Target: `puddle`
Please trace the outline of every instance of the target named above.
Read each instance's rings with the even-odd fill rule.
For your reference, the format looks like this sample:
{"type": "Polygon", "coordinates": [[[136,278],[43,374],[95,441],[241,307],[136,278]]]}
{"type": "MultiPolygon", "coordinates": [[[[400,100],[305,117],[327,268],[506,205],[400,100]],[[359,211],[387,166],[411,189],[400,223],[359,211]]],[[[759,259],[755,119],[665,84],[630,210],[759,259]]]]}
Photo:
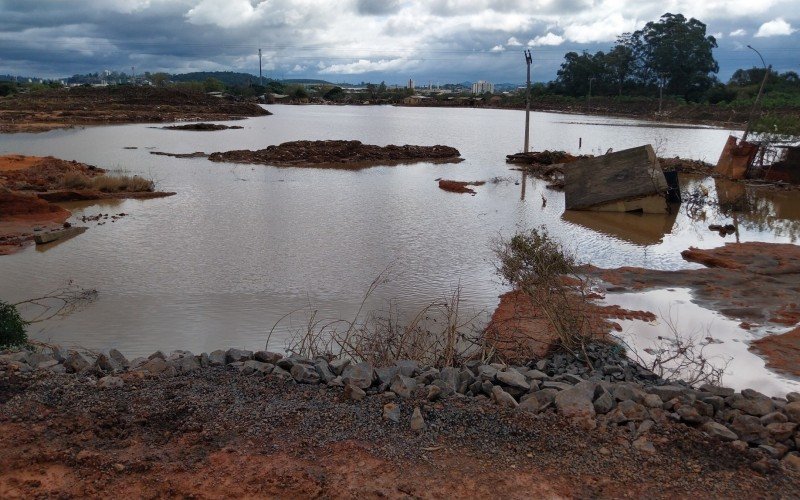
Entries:
{"type": "Polygon", "coordinates": [[[769,370],[765,365],[764,359],[748,350],[750,341],[769,335],[787,332],[789,328],[767,327],[745,330],[739,327],[740,322],[727,318],[716,312],[699,306],[693,302],[690,289],[678,288],[674,289],[607,295],[603,303],[633,310],[644,310],[654,312],[659,319],[651,324],[640,321],[618,320],[624,331],[618,335],[647,363],[654,359],[654,355],[644,351],[658,348],[663,342],[658,338],[669,339],[675,338],[673,330],[680,332],[681,336],[693,338],[698,345],[703,345],[704,356],[717,368],[726,365],[721,384],[738,390],[752,388],[770,396],[783,396],[788,392],[800,390],[800,380],[769,370]]]}

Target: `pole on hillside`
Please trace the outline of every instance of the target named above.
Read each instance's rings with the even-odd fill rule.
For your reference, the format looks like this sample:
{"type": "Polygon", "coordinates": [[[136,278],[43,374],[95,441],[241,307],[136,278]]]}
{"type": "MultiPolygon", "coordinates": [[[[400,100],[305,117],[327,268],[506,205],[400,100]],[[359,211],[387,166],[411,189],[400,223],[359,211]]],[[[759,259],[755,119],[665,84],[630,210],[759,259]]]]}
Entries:
{"type": "Polygon", "coordinates": [[[760,86],[759,91],[751,109],[746,128],[743,136],[742,141],[746,141],[751,129],[751,125],[761,97],[769,74],[771,70],[771,65],[768,67],[760,53],[750,45],[747,45],[747,47],[757,53],[762,62],[762,64],[765,70],[765,73],[760,86]]]}
{"type": "Polygon", "coordinates": [[[262,49],[258,48],[259,64],[259,80],[260,86],[264,87],[263,86],[262,64],[262,49]]]}
{"type": "Polygon", "coordinates": [[[527,70],[526,99],[526,108],[525,127],[524,150],[525,153],[529,152],[529,139],[530,117],[530,94],[531,82],[530,75],[532,59],[530,50],[525,50],[524,53],[526,62],[527,70]]]}

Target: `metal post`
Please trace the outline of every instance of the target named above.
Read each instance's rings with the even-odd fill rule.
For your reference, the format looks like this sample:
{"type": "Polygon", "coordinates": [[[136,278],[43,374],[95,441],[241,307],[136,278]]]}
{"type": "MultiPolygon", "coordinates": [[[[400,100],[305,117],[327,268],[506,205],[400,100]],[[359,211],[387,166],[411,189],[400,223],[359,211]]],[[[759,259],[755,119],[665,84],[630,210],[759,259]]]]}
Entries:
{"type": "Polygon", "coordinates": [[[751,126],[758,104],[763,92],[768,76],[771,70],[771,65],[768,67],[760,53],[750,45],[747,45],[747,47],[757,53],[762,62],[762,64],[765,70],[765,73],[760,86],[759,91],[751,109],[746,128],[741,141],[746,141],[751,130],[751,126]]]}
{"type": "Polygon", "coordinates": [[[659,116],[662,112],[663,90],[664,84],[663,77],[659,83],[659,106],[658,110],[659,116]]]}
{"type": "Polygon", "coordinates": [[[259,59],[259,76],[260,86],[264,87],[263,86],[262,63],[262,51],[259,47],[258,51],[259,59]]]}
{"type": "Polygon", "coordinates": [[[531,84],[530,73],[532,58],[530,50],[525,50],[524,53],[526,62],[527,70],[526,100],[525,134],[524,143],[524,151],[525,153],[529,152],[529,138],[530,116],[530,102],[531,94],[530,96],[531,84]]]}
{"type": "Polygon", "coordinates": [[[592,84],[593,82],[596,78],[595,77],[591,77],[588,79],[589,83],[589,88],[587,98],[587,110],[588,110],[591,97],[592,88],[592,84]]]}

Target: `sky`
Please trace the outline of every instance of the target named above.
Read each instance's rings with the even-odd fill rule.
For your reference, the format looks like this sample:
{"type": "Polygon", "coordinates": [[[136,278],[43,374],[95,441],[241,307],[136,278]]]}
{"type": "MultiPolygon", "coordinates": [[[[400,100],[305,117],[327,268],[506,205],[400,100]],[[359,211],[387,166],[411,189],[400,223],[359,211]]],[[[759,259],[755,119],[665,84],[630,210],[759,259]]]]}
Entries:
{"type": "Polygon", "coordinates": [[[800,71],[800,0],[259,0],[0,0],[0,73],[55,78],[81,73],[109,71],[140,72],[240,71],[258,74],[258,49],[262,48],[264,76],[275,78],[315,78],[334,82],[403,84],[412,78],[418,85],[482,80],[515,83],[525,81],[524,49],[533,51],[532,81],[553,80],[566,52],[609,50],[618,35],[635,30],[669,12],[695,18],[707,24],[707,33],[716,37],[719,47],[713,52],[720,65],[719,79],[726,81],[737,68],[761,66],[760,58],[746,46],[753,45],[777,71],[800,71]]]}

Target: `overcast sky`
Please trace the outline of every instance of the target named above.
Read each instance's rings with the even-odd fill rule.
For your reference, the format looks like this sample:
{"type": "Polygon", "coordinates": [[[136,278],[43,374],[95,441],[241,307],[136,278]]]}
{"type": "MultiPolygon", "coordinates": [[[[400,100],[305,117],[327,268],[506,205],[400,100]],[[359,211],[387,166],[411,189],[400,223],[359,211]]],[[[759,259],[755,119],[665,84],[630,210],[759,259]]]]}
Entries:
{"type": "Polygon", "coordinates": [[[757,55],[745,47],[751,43],[778,71],[800,70],[800,0],[265,0],[0,0],[0,74],[58,77],[106,70],[143,72],[240,71],[258,74],[258,47],[263,48],[265,76],[280,78],[319,78],[337,82],[371,82],[404,83],[411,77],[419,84],[484,80],[517,83],[525,80],[524,48],[533,50],[533,81],[552,80],[565,52],[607,50],[619,34],[636,29],[670,11],[706,22],[709,34],[716,36],[720,47],[714,52],[721,69],[719,77],[726,81],[736,68],[761,65],[757,55]]]}

